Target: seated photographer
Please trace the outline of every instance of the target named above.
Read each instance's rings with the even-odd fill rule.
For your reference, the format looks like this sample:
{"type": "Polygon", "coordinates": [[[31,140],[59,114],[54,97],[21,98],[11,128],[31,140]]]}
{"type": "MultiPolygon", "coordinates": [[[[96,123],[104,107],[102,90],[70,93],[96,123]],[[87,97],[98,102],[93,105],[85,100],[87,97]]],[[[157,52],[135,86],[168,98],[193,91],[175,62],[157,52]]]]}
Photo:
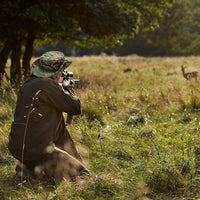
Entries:
{"type": "Polygon", "coordinates": [[[9,143],[8,147],[13,156],[19,161],[16,168],[16,179],[20,181],[30,177],[39,180],[47,177],[55,179],[58,183],[64,179],[72,180],[76,177],[83,174],[88,174],[88,171],[82,162],[82,160],[76,149],[75,145],[66,127],[63,112],[65,112],[70,116],[81,114],[81,105],[80,101],[76,96],[73,90],[73,81],[69,87],[62,88],[64,87],[58,83],[63,72],[72,62],[65,59],[64,54],[57,51],[51,51],[45,53],[34,62],[31,67],[32,74],[28,80],[24,82],[18,93],[18,97],[14,116],[14,120],[11,127],[11,131],[9,137],[9,143]]]}

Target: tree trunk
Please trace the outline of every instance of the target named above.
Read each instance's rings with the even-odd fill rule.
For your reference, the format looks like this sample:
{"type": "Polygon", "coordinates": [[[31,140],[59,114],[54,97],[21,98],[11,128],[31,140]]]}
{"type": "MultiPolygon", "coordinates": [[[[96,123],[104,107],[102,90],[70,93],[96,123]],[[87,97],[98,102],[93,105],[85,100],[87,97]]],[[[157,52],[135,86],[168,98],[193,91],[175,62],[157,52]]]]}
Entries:
{"type": "Polygon", "coordinates": [[[1,52],[0,53],[0,85],[2,85],[3,77],[5,73],[5,66],[9,55],[12,48],[12,42],[9,38],[5,43],[3,48],[1,52]]]}
{"type": "Polygon", "coordinates": [[[14,45],[13,48],[12,54],[11,57],[11,69],[10,73],[11,77],[11,85],[14,87],[18,87],[20,85],[22,76],[21,69],[20,58],[21,60],[21,41],[17,40],[16,40],[14,45]]]}
{"type": "Polygon", "coordinates": [[[23,67],[22,65],[23,71],[23,76],[24,80],[30,76],[30,62],[33,52],[34,36],[33,34],[29,33],[28,37],[27,38],[25,49],[24,55],[23,58],[23,67]]]}

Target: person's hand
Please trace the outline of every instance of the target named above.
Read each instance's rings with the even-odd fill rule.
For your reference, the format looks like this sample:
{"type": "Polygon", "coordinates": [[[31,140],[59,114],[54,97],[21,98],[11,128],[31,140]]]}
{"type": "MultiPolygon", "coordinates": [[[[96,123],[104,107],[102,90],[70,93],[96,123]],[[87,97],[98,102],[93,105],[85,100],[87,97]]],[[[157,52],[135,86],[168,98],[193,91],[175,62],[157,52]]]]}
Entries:
{"type": "Polygon", "coordinates": [[[68,84],[72,87],[74,87],[75,83],[73,80],[70,80],[70,84],[68,84]]]}
{"type": "Polygon", "coordinates": [[[62,84],[63,89],[67,91],[68,91],[73,97],[75,94],[73,90],[73,86],[74,88],[75,82],[72,80],[66,80],[68,81],[64,80],[61,84],[62,84]]]}
{"type": "Polygon", "coordinates": [[[73,88],[75,84],[73,80],[69,80],[67,81],[63,81],[62,84],[63,88],[65,88],[69,87],[73,88]]]}

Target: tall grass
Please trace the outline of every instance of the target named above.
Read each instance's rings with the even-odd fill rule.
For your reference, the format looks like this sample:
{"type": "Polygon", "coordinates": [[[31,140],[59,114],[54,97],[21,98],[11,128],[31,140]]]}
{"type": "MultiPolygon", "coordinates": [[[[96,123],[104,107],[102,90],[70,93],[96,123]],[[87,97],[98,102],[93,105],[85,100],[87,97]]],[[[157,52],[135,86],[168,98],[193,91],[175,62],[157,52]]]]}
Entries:
{"type": "Polygon", "coordinates": [[[0,111],[1,126],[0,131],[0,172],[1,176],[0,187],[0,199],[146,199],[200,199],[199,173],[200,155],[200,141],[199,137],[200,125],[200,86],[200,82],[187,81],[182,77],[181,64],[188,65],[187,71],[198,70],[200,57],[154,58],[146,58],[137,56],[119,57],[111,56],[69,58],[74,61],[70,68],[74,73],[74,77],[80,77],[80,82],[76,88],[76,92],[82,103],[82,114],[73,118],[73,122],[69,129],[83,159],[91,172],[91,176],[73,183],[63,181],[60,185],[53,186],[49,183],[39,183],[28,182],[20,190],[12,181],[15,165],[15,160],[10,154],[7,148],[10,125],[13,118],[15,98],[13,91],[8,85],[3,86],[1,90],[0,111]]]}

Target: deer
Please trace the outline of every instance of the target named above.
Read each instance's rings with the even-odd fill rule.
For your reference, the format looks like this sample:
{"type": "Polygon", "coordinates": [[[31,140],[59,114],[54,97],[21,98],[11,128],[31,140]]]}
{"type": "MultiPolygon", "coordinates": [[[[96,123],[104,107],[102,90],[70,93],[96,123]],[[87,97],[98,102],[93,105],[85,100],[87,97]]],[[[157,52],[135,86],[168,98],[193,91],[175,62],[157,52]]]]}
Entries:
{"type": "Polygon", "coordinates": [[[189,80],[193,78],[197,81],[198,76],[198,72],[196,71],[185,73],[185,67],[182,65],[181,67],[183,75],[186,80],[189,80]]]}

